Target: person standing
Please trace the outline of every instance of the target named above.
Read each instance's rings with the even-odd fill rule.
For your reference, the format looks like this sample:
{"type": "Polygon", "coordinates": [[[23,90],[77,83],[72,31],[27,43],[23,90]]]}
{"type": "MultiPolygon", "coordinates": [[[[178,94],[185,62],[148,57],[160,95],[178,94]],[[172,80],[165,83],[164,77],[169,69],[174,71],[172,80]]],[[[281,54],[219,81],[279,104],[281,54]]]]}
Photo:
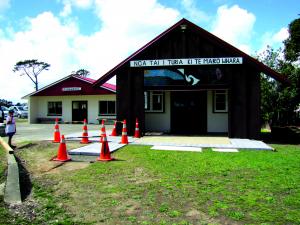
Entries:
{"type": "Polygon", "coordinates": [[[6,126],[5,131],[8,137],[8,143],[10,147],[14,149],[15,148],[17,147],[11,144],[13,135],[16,133],[16,124],[15,119],[13,113],[14,115],[14,110],[9,110],[9,113],[7,117],[6,118],[6,126]]]}

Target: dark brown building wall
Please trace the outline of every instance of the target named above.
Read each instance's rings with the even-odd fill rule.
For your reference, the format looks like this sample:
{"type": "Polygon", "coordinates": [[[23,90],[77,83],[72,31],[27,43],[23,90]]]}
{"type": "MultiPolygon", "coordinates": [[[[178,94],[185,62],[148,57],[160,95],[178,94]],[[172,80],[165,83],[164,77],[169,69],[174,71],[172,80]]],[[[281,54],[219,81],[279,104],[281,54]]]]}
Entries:
{"type": "Polygon", "coordinates": [[[242,68],[239,69],[241,70],[234,70],[236,71],[232,74],[231,89],[231,93],[229,101],[230,101],[230,115],[229,119],[230,127],[229,136],[231,137],[242,138],[246,138],[247,136],[247,88],[246,77],[244,72],[242,68]]]}
{"type": "MultiPolygon", "coordinates": [[[[137,69],[133,70],[121,71],[117,76],[116,82],[117,84],[117,120],[120,121],[127,120],[127,129],[128,135],[133,135],[135,128],[135,121],[137,117],[139,121],[139,126],[141,134],[144,130],[145,119],[144,110],[144,78],[143,69],[137,69]]],[[[121,132],[122,126],[118,126],[118,131],[121,132]]]]}
{"type": "Polygon", "coordinates": [[[261,138],[260,137],[261,120],[260,119],[260,73],[256,71],[254,71],[250,74],[248,74],[248,87],[249,85],[248,94],[248,107],[247,111],[251,113],[248,114],[248,138],[257,139],[261,138]]]}
{"type": "Polygon", "coordinates": [[[258,139],[260,130],[260,78],[258,72],[244,65],[240,70],[236,70],[232,77],[232,83],[230,92],[229,97],[229,137],[236,138],[243,138],[258,139]]]}

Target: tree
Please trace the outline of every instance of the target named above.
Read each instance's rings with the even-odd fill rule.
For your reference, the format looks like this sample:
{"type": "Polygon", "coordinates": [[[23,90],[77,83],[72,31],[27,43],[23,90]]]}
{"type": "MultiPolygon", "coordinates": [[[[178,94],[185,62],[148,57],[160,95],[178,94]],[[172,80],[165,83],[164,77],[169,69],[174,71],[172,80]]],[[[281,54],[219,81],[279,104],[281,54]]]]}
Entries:
{"type": "Polygon", "coordinates": [[[300,54],[300,18],[293,20],[289,25],[289,38],[284,42],[285,46],[285,52],[284,50],[286,60],[288,60],[292,62],[299,60],[300,54]]]}
{"type": "Polygon", "coordinates": [[[9,107],[13,105],[14,104],[10,101],[4,99],[0,99],[0,106],[4,106],[9,107]]]}
{"type": "Polygon", "coordinates": [[[286,76],[290,80],[291,84],[287,86],[263,74],[261,76],[261,114],[263,123],[272,123],[272,125],[289,125],[294,124],[296,119],[295,116],[296,116],[295,111],[300,101],[300,93],[299,89],[300,75],[300,70],[299,66],[279,57],[283,54],[281,48],[276,51],[269,47],[268,47],[266,51],[258,57],[259,60],[273,69],[282,74],[286,76]]]}
{"type": "Polygon", "coordinates": [[[27,75],[34,84],[35,85],[35,89],[37,92],[38,88],[38,75],[44,70],[48,70],[50,66],[50,64],[43,62],[38,62],[40,61],[33,59],[35,60],[26,60],[17,62],[14,66],[13,72],[21,72],[20,76],[27,75]]]}
{"type": "Polygon", "coordinates": [[[77,70],[74,74],[74,72],[71,73],[78,76],[87,77],[91,74],[90,73],[88,70],[82,69],[77,70]]]}

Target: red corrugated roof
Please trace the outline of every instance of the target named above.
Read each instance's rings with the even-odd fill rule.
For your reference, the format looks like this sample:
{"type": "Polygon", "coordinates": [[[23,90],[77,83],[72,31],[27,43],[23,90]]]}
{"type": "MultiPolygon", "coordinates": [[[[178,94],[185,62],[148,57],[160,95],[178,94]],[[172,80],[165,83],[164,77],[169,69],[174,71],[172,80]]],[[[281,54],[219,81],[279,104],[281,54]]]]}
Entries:
{"type": "Polygon", "coordinates": [[[257,60],[245,53],[233,46],[205,30],[193,23],[183,18],[175,24],[162,33],[142,47],[120,63],[110,70],[96,81],[93,85],[97,85],[102,84],[113,77],[120,68],[124,66],[149,47],[158,41],[163,37],[182,24],[186,24],[191,27],[197,31],[202,35],[211,41],[215,44],[225,48],[237,55],[240,55],[246,59],[261,72],[262,72],[270,76],[279,81],[287,83],[289,82],[288,79],[272,69],[257,60]]]}
{"type": "MultiPolygon", "coordinates": [[[[91,88],[96,81],[95,79],[83,77],[82,76],[70,75],[61,79],[46,86],[42,88],[37,91],[31,93],[21,98],[26,98],[46,90],[53,86],[65,81],[70,78],[72,78],[72,77],[88,83],[91,84],[91,88]]],[[[116,92],[116,85],[111,84],[107,83],[105,83],[100,86],[100,87],[111,92],[116,92]]]]}
{"type": "Polygon", "coordinates": [[[83,77],[79,77],[82,78],[82,79],[87,81],[93,83],[97,80],[91,78],[83,77]]]}
{"type": "MultiPolygon", "coordinates": [[[[86,81],[92,84],[98,80],[96,80],[91,78],[79,76],[73,75],[73,77],[86,81]]],[[[103,88],[108,89],[114,91],[116,91],[116,85],[108,83],[105,83],[100,86],[103,88]]]]}
{"type": "Polygon", "coordinates": [[[100,86],[106,88],[116,91],[116,85],[108,83],[105,83],[100,86]]]}

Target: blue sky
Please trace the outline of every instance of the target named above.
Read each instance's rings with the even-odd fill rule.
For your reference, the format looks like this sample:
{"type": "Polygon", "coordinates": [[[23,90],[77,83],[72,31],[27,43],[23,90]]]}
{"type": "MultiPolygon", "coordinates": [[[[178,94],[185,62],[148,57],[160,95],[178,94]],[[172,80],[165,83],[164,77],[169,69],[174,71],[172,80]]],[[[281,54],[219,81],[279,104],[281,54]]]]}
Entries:
{"type": "Polygon", "coordinates": [[[1,81],[0,92],[0,97],[17,102],[23,96],[34,91],[34,87],[28,78],[12,73],[13,66],[18,60],[37,59],[51,64],[50,70],[41,74],[39,79],[41,87],[68,75],[73,71],[84,68],[92,72],[92,78],[98,78],[126,57],[182,18],[186,18],[249,54],[253,55],[264,50],[268,44],[276,49],[281,46],[283,41],[288,37],[287,27],[290,22],[298,17],[299,9],[299,0],[280,1],[268,0],[171,0],[38,0],[0,0],[0,75],[2,79],[11,81],[8,85],[1,81]],[[15,89],[14,94],[10,93],[11,88],[15,89]]]}

